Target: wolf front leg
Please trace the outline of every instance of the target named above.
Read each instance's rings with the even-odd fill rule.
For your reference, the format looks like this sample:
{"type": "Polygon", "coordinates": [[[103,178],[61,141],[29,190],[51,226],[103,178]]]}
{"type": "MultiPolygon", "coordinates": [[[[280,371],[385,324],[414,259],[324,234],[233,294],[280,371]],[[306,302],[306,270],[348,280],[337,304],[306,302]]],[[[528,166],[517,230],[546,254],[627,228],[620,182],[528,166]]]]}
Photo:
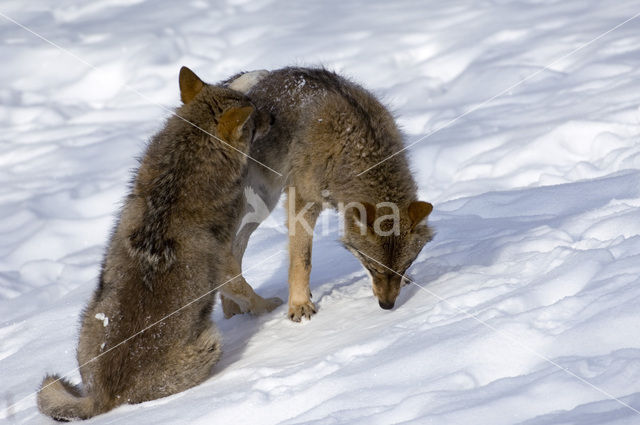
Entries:
{"type": "Polygon", "coordinates": [[[309,277],[311,269],[311,260],[313,233],[313,229],[321,209],[318,204],[304,201],[297,192],[291,190],[288,196],[288,210],[287,217],[289,237],[289,307],[288,316],[292,321],[299,322],[305,316],[308,320],[316,311],[315,307],[311,300],[311,295],[309,287],[309,277]]]}
{"type": "Polygon", "coordinates": [[[224,316],[227,320],[237,314],[243,314],[242,308],[234,301],[232,299],[225,296],[222,290],[220,292],[220,298],[224,316]]]}
{"type": "Polygon", "coordinates": [[[226,256],[225,267],[226,283],[220,287],[220,294],[225,318],[229,318],[236,314],[247,313],[258,315],[271,311],[283,303],[282,299],[275,297],[266,299],[257,294],[244,278],[241,274],[241,266],[231,254],[226,256]]]}

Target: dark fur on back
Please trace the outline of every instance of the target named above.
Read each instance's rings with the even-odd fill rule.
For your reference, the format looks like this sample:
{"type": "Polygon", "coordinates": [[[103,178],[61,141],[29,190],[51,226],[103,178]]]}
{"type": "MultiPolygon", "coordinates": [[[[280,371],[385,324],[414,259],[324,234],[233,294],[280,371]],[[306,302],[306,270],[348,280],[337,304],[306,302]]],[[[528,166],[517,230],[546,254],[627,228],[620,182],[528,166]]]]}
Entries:
{"type": "Polygon", "coordinates": [[[250,152],[252,156],[289,176],[289,182],[293,181],[294,176],[288,173],[308,170],[314,173],[318,184],[345,199],[373,202],[389,201],[406,203],[416,199],[417,187],[410,172],[405,153],[399,154],[381,164],[363,176],[357,177],[358,173],[404,148],[402,136],[392,115],[372,94],[358,85],[335,73],[322,68],[289,67],[271,72],[247,93],[259,109],[269,111],[277,118],[268,138],[253,146],[250,152]]]}

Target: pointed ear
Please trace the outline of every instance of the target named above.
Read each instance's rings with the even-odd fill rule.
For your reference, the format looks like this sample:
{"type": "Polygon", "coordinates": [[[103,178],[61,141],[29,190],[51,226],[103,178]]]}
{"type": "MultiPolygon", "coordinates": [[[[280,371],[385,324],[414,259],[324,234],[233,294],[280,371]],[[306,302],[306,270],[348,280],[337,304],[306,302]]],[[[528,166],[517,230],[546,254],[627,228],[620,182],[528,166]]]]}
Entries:
{"type": "Polygon", "coordinates": [[[361,215],[361,212],[359,208],[354,208],[354,218],[362,224],[365,224],[369,227],[372,228],[376,217],[376,209],[374,205],[370,203],[366,202],[361,203],[364,207],[366,216],[364,219],[361,215]],[[366,217],[366,221],[366,223],[363,222],[366,217]]]}
{"type": "Polygon", "coordinates": [[[412,229],[429,215],[433,210],[433,205],[427,202],[420,201],[416,201],[409,204],[408,211],[409,217],[412,223],[412,229]]]}
{"type": "Polygon", "coordinates": [[[179,84],[181,100],[185,104],[189,103],[202,89],[206,84],[192,71],[188,67],[183,66],[180,70],[179,77],[179,84]]]}
{"type": "Polygon", "coordinates": [[[227,109],[220,118],[217,128],[218,133],[223,140],[228,141],[236,140],[240,138],[242,134],[243,128],[254,110],[251,106],[244,107],[227,109]]]}

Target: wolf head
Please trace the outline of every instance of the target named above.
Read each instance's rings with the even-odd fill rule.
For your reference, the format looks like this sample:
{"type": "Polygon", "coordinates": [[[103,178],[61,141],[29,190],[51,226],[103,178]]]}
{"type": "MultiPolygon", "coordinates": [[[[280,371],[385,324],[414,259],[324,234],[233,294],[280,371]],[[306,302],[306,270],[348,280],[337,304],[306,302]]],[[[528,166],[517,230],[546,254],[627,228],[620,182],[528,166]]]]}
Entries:
{"type": "Polygon", "coordinates": [[[216,85],[205,84],[193,71],[183,66],[180,71],[179,78],[180,96],[186,110],[181,109],[189,118],[190,122],[212,134],[233,146],[239,145],[241,149],[253,139],[260,137],[267,133],[273,120],[268,112],[258,111],[247,97],[238,91],[216,85]]]}
{"type": "MultiPolygon", "coordinates": [[[[185,176],[195,173],[195,167],[199,167],[197,159],[191,158],[188,152],[201,152],[198,147],[214,147],[204,150],[221,155],[224,162],[216,163],[217,169],[226,176],[231,175],[241,176],[251,141],[265,134],[270,129],[270,114],[258,111],[247,97],[237,91],[205,83],[186,67],[182,67],[179,76],[180,95],[184,104],[167,122],[165,128],[154,136],[142,160],[136,179],[136,194],[147,201],[126,222],[131,225],[128,241],[128,247],[132,255],[138,258],[145,267],[144,281],[148,286],[156,273],[169,270],[176,258],[176,242],[169,232],[178,199],[189,190],[187,185],[185,176]]],[[[230,184],[236,180],[229,179],[230,184]]]]}
{"type": "Polygon", "coordinates": [[[345,225],[342,241],[345,247],[358,258],[371,277],[374,295],[378,298],[380,308],[391,309],[404,283],[404,275],[424,246],[433,236],[432,230],[425,222],[434,207],[428,202],[414,201],[405,206],[383,202],[376,206],[366,202],[353,204],[351,208],[346,208],[344,213],[345,225]]]}

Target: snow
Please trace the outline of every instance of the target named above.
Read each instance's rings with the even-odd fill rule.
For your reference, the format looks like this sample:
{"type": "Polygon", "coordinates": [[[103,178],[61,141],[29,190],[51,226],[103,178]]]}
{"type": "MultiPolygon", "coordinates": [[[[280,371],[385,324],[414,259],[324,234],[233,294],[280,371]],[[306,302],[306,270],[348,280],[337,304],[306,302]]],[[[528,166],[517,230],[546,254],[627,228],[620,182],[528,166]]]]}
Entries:
{"type": "MultiPolygon", "coordinates": [[[[318,233],[314,244],[311,288],[319,313],[300,325],[287,320],[286,305],[263,317],[235,317],[225,321],[218,305],[213,316],[224,338],[224,354],[211,379],[187,392],[139,405],[126,405],[93,419],[90,423],[385,424],[640,424],[640,150],[640,17],[616,27],[640,12],[638,1],[555,0],[356,1],[295,2],[266,0],[216,2],[151,0],[61,0],[56,2],[5,0],[0,7],[0,123],[0,375],[2,383],[0,419],[3,423],[51,423],[36,409],[34,393],[46,373],[66,373],[79,382],[75,357],[79,315],[95,287],[102,254],[134,166],[146,140],[161,127],[170,109],[178,104],[177,73],[186,64],[207,81],[217,82],[241,70],[273,69],[292,64],[323,64],[352,78],[378,94],[396,114],[410,144],[431,133],[408,150],[422,198],[436,205],[430,221],[438,232],[408,272],[417,285],[405,286],[393,311],[381,311],[373,297],[366,273],[352,256],[338,245],[336,213],[322,214],[331,230],[318,233]],[[66,50],[51,45],[3,17],[13,19],[66,50]]],[[[262,295],[287,298],[287,259],[282,207],[278,208],[253,236],[244,263],[247,279],[262,295]]]]}
{"type": "Polygon", "coordinates": [[[106,327],[108,326],[109,322],[109,318],[103,313],[97,313],[94,317],[99,320],[103,322],[103,326],[106,327]]]}

